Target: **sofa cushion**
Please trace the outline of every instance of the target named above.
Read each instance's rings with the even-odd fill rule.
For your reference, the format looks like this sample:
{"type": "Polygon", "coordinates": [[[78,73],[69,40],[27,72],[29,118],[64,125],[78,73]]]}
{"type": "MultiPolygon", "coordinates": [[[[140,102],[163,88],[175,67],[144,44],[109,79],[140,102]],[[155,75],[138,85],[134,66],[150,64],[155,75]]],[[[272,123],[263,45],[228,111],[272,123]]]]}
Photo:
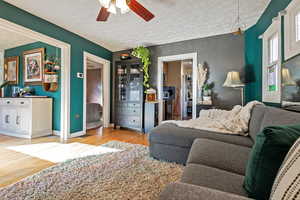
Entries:
{"type": "Polygon", "coordinates": [[[226,171],[224,170],[214,168],[203,165],[197,164],[189,164],[185,167],[181,180],[181,182],[187,183],[200,186],[207,187],[214,189],[220,190],[224,192],[227,192],[244,196],[248,196],[243,188],[243,184],[244,176],[226,171]]]}
{"type": "Polygon", "coordinates": [[[193,144],[188,158],[187,164],[191,163],[204,165],[220,169],[235,173],[237,173],[241,175],[245,175],[246,167],[248,158],[250,154],[251,148],[241,146],[207,139],[196,139],[193,144]]]}
{"type": "Polygon", "coordinates": [[[161,194],[159,198],[161,200],[254,200],[249,198],[237,195],[230,193],[224,192],[210,188],[193,185],[179,182],[180,183],[173,183],[168,185],[161,194]]]}
{"type": "Polygon", "coordinates": [[[299,138],[290,150],[285,159],[277,176],[273,186],[272,191],[270,198],[270,200],[284,199],[291,200],[300,199],[300,145],[300,140],[299,138]]]}
{"type": "Polygon", "coordinates": [[[249,195],[249,197],[257,199],[268,199],[270,194],[273,183],[277,173],[286,155],[291,147],[294,143],[300,136],[300,124],[296,125],[267,127],[261,132],[257,135],[254,147],[252,149],[249,161],[248,162],[245,179],[244,186],[249,195]]]}
{"type": "Polygon", "coordinates": [[[190,151],[190,148],[177,146],[173,145],[162,144],[158,143],[151,142],[149,146],[149,148],[150,156],[156,159],[171,162],[173,162],[185,165],[190,151]]]}
{"type": "Polygon", "coordinates": [[[249,137],[234,135],[218,133],[209,131],[189,128],[185,128],[179,127],[175,124],[171,123],[165,123],[156,127],[150,131],[149,136],[149,141],[152,142],[164,144],[173,145],[190,148],[192,145],[195,139],[200,138],[205,138],[229,143],[234,144],[250,147],[253,145],[253,141],[249,137]]]}
{"type": "Polygon", "coordinates": [[[267,106],[266,109],[264,117],[262,121],[261,130],[265,127],[270,126],[284,125],[297,124],[299,123],[300,125],[300,113],[293,112],[285,110],[279,108],[267,106]]]}
{"type": "Polygon", "coordinates": [[[249,135],[254,142],[255,140],[255,138],[258,132],[260,132],[262,128],[262,123],[267,106],[263,105],[256,105],[252,110],[251,116],[249,124],[249,135]]]}

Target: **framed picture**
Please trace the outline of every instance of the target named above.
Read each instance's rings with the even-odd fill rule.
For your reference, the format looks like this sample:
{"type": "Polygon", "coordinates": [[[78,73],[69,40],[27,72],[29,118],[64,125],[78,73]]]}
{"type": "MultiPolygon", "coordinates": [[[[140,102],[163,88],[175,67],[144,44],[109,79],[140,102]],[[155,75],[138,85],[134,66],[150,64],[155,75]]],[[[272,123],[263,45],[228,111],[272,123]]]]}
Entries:
{"type": "Polygon", "coordinates": [[[44,62],[44,48],[37,48],[39,49],[35,49],[23,52],[23,68],[24,84],[29,85],[41,85],[43,80],[44,62]]]}
{"type": "Polygon", "coordinates": [[[10,84],[14,85],[18,84],[18,80],[19,62],[19,57],[17,56],[13,57],[9,57],[5,58],[4,69],[4,81],[6,81],[10,84]]]}

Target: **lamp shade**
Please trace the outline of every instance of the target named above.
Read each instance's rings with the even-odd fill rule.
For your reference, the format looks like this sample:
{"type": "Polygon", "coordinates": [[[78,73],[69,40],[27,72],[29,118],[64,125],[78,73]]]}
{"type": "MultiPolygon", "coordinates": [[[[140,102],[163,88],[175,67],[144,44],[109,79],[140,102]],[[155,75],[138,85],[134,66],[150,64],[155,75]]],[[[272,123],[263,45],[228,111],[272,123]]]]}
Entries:
{"type": "Polygon", "coordinates": [[[285,86],[296,86],[296,83],[292,78],[290,74],[290,72],[288,68],[282,68],[282,85],[285,86]]]}
{"type": "Polygon", "coordinates": [[[223,85],[223,87],[242,87],[246,85],[241,81],[239,72],[235,71],[230,71],[232,72],[228,72],[227,77],[223,85]]]}

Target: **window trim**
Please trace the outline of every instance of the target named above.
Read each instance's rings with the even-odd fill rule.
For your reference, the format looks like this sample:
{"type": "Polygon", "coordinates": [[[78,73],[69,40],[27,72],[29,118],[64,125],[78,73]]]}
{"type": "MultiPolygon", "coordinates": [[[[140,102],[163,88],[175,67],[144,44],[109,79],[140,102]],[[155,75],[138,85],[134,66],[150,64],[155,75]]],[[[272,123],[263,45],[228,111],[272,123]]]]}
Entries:
{"type": "Polygon", "coordinates": [[[281,27],[281,17],[279,14],[279,17],[273,19],[273,22],[269,27],[264,33],[262,36],[263,50],[262,71],[262,102],[277,103],[281,103],[281,73],[282,53],[281,46],[282,46],[281,42],[282,44],[281,36],[282,38],[281,27]],[[271,39],[276,35],[278,36],[278,58],[275,62],[271,62],[270,56],[270,43],[271,39]],[[269,68],[276,65],[278,66],[276,72],[276,81],[275,79],[276,90],[272,91],[273,90],[269,90],[269,68]]]}

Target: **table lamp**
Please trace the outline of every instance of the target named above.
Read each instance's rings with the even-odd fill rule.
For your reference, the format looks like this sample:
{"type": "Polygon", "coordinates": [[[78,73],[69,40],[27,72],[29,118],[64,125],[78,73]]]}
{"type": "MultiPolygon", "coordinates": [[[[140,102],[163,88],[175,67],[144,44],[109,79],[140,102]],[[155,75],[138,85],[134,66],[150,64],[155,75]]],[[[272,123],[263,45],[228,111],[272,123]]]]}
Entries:
{"type": "Polygon", "coordinates": [[[244,106],[244,88],[245,84],[241,81],[239,72],[235,71],[230,71],[229,73],[228,71],[227,77],[223,85],[223,87],[237,88],[241,90],[242,106],[244,106]]]}

